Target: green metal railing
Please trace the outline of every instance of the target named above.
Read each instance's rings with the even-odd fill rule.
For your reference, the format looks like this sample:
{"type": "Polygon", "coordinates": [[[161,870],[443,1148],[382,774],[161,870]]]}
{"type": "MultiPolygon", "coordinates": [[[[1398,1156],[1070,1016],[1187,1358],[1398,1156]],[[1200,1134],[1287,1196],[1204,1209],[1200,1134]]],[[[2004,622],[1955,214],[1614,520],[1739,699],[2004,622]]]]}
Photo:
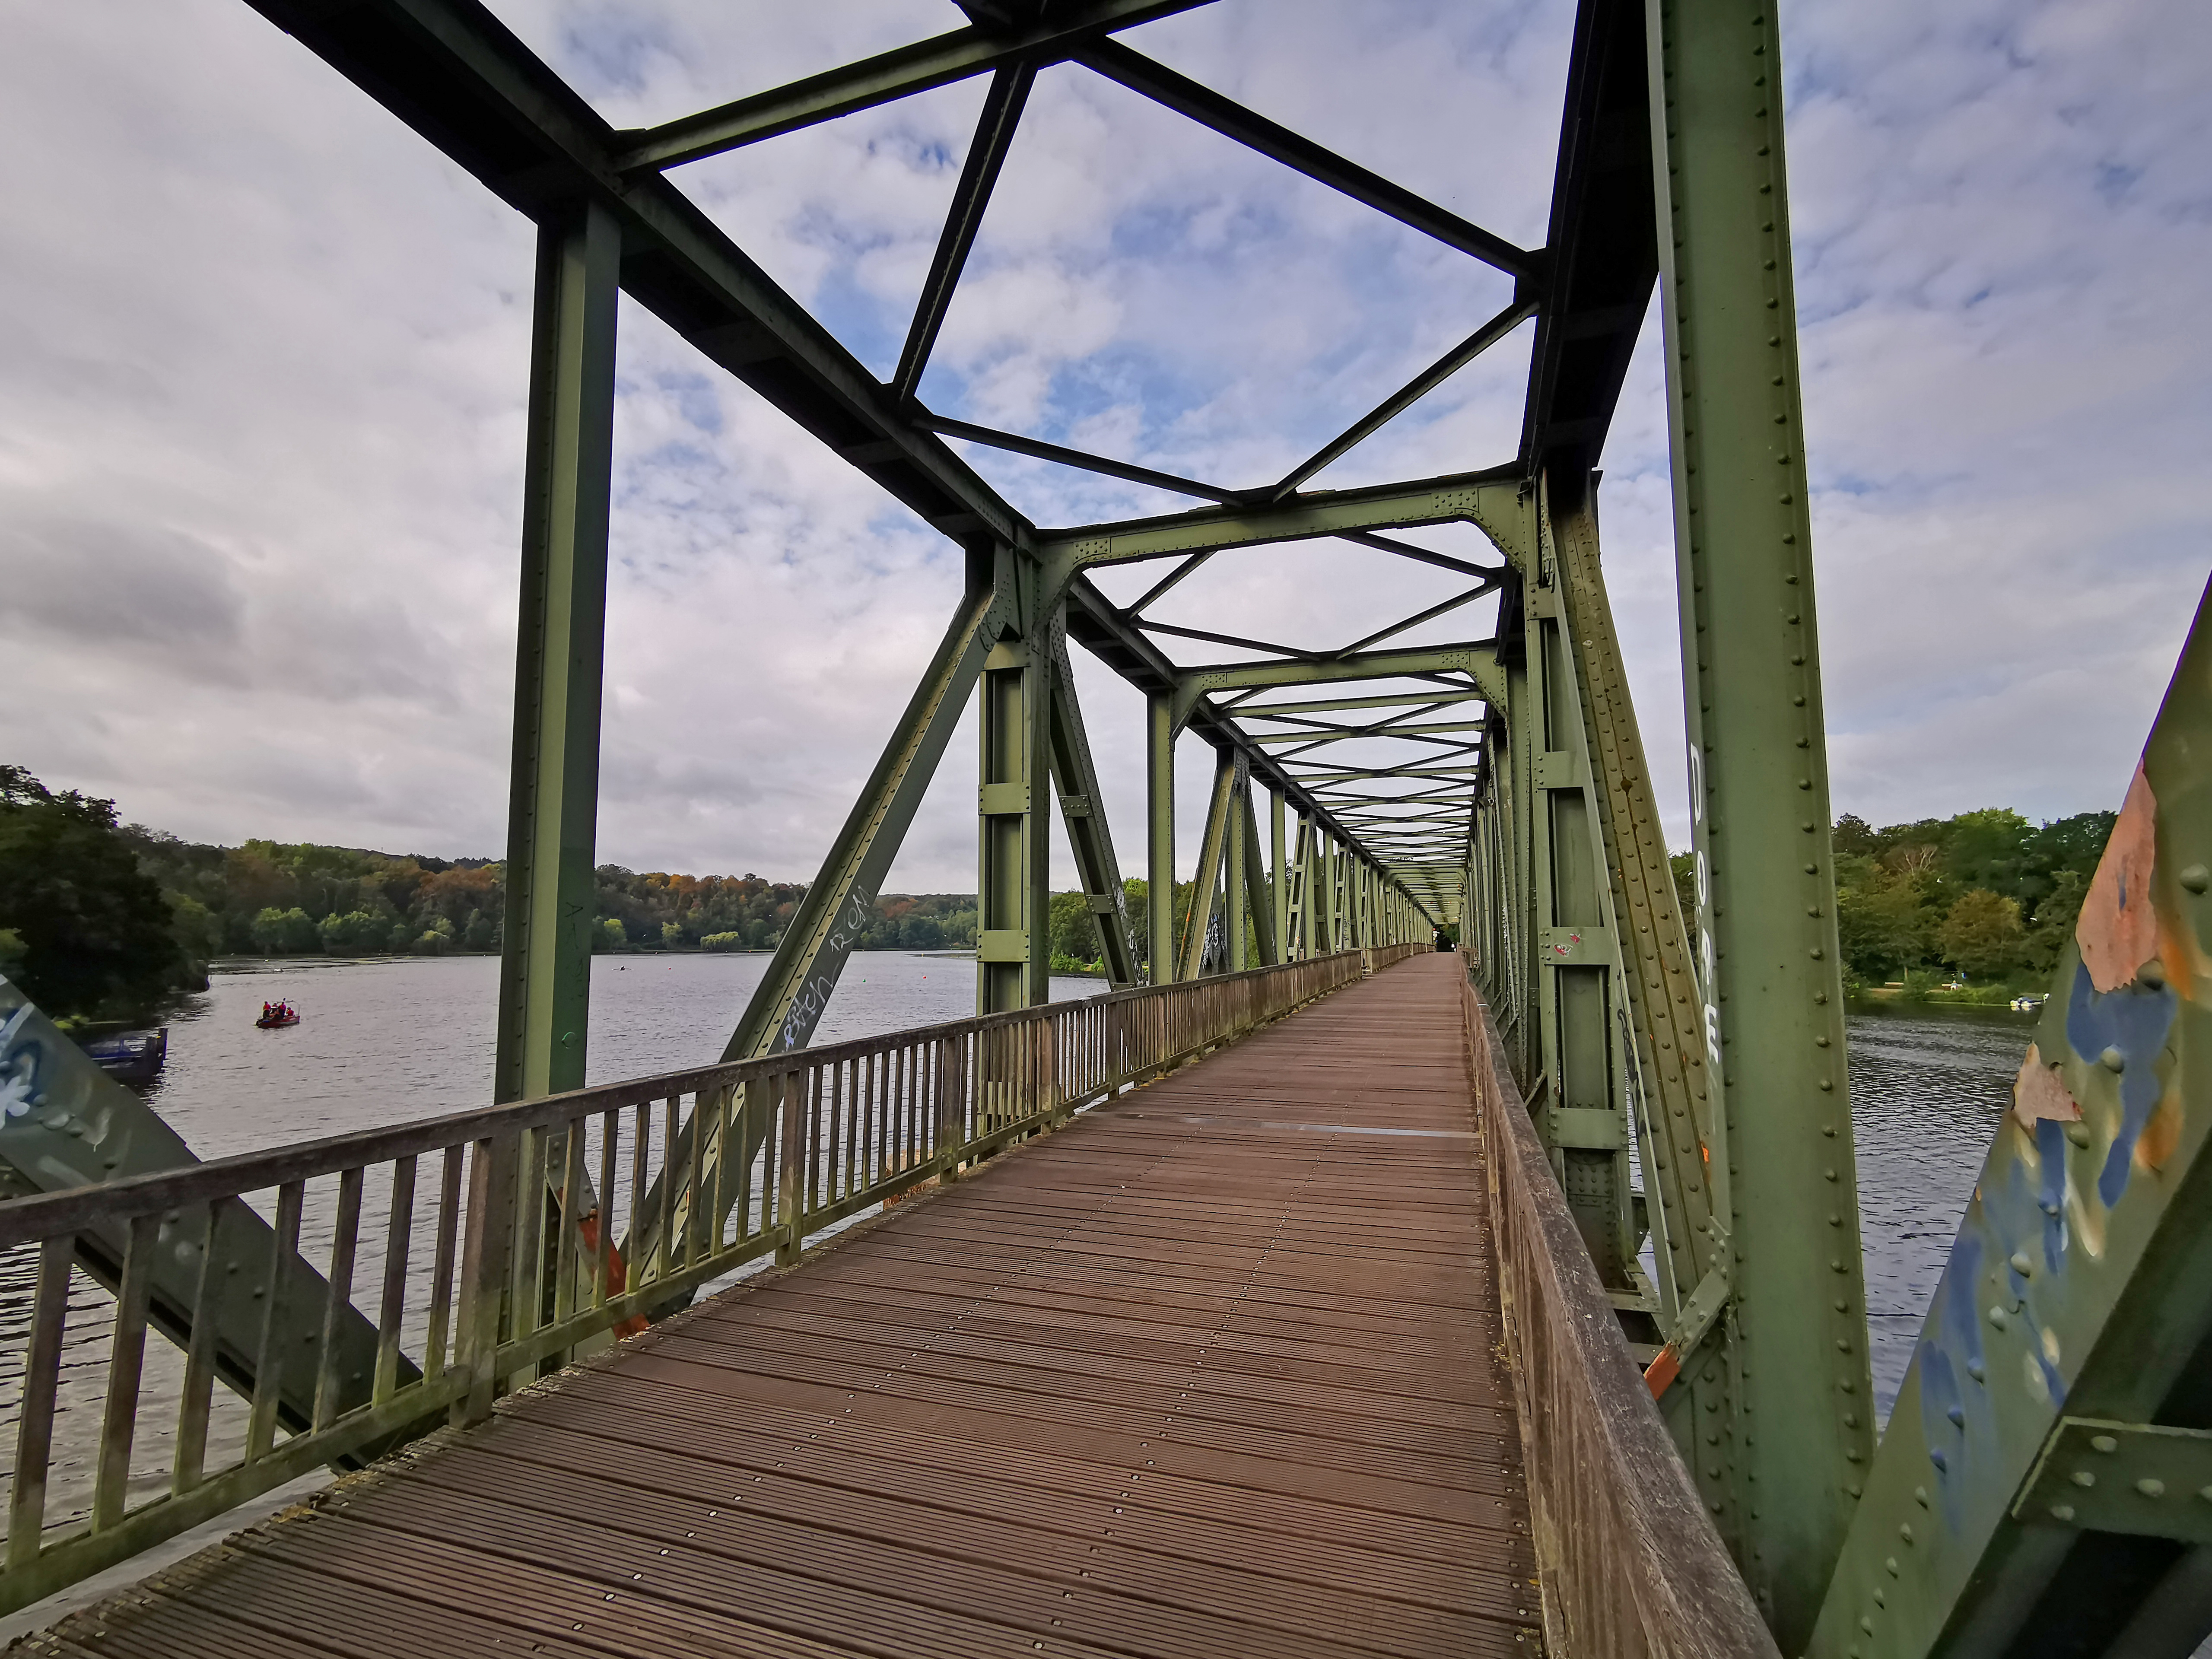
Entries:
{"type": "Polygon", "coordinates": [[[0,1609],[13,1611],[325,1464],[358,1464],[442,1422],[482,1419],[498,1395],[763,1256],[794,1261],[808,1237],[1037,1133],[1422,947],[1402,945],[1102,996],[571,1092],[0,1204],[0,1261],[30,1270],[31,1316],[1,1340],[18,1416],[0,1609]],[[651,1220],[671,1248],[627,1261],[615,1239],[651,1220]],[[374,1343],[346,1340],[355,1293],[374,1285],[374,1343]],[[168,1335],[182,1353],[182,1373],[160,1371],[149,1328],[168,1335]],[[250,1249],[252,1211],[273,1219],[274,1248],[250,1249]],[[671,1146],[691,1167],[659,1180],[671,1146]]]}

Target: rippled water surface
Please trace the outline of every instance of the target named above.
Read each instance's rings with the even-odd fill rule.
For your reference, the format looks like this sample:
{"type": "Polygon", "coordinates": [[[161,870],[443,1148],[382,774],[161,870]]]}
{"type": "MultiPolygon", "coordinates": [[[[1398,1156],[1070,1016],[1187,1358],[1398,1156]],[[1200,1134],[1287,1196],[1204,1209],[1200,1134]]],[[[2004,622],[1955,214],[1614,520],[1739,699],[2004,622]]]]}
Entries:
{"type": "Polygon", "coordinates": [[[2008,1016],[1974,1018],[1880,1014],[1850,1015],[1847,1026],[1862,1230],[1871,1333],[1871,1357],[1879,1416],[1884,1423],[1907,1367],[1921,1323],[1990,1142],[2010,1102],[2010,1086],[2031,1035],[2032,1023],[2008,1016]]]}

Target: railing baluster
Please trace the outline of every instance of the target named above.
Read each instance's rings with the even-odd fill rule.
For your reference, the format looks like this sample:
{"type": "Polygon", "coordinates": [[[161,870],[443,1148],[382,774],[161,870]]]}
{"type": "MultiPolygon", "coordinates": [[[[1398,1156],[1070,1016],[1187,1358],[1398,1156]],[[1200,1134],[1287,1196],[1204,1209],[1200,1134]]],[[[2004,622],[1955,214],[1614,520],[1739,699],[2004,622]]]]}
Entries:
{"type": "Polygon", "coordinates": [[[787,1072],[777,1074],[780,1135],[776,1224],[781,1233],[776,1253],[777,1265],[789,1267],[799,1261],[801,1243],[800,1183],[805,1159],[800,1142],[804,1111],[799,1073],[787,1072]]]}
{"type": "MultiPolygon", "coordinates": [[[[734,1211],[734,1242],[743,1243],[752,1233],[752,1161],[746,1150],[750,1146],[756,1114],[761,1109],[760,1085],[750,1080],[734,1086],[734,1121],[729,1132],[739,1161],[734,1211]]],[[[763,1192],[763,1208],[765,1212],[767,1194],[763,1192]]]]}
{"type": "Polygon", "coordinates": [[[805,1075],[802,1109],[805,1128],[805,1173],[801,1216],[811,1212],[818,1206],[818,1184],[822,1172],[821,1071],[818,1066],[808,1066],[805,1075]]]}
{"type": "Polygon", "coordinates": [[[396,1389],[401,1328],[404,1311],[418,1158],[407,1154],[394,1160],[374,1369],[372,1383],[371,1404],[380,1406],[391,1398],[396,1389]]]}
{"type": "Polygon", "coordinates": [[[684,1262],[687,1268],[697,1263],[703,1201],[705,1137],[702,1121],[708,1091],[702,1091],[694,1097],[693,1133],[690,1137],[690,1162],[684,1213],[684,1262]]]}
{"type": "Polygon", "coordinates": [[[465,1144],[446,1147],[443,1155],[423,1374],[427,1382],[441,1378],[447,1366],[450,1322],[453,1312],[464,1161],[466,1157],[465,1144]]]}
{"type": "Polygon", "coordinates": [[[582,1198],[585,1188],[586,1117],[579,1116],[570,1120],[563,1136],[562,1170],[558,1207],[559,1241],[555,1251],[554,1321],[557,1323],[567,1320],[575,1312],[582,1198]]]}
{"type": "Polygon", "coordinates": [[[191,1322],[180,1395],[171,1484],[172,1495],[182,1495],[198,1486],[203,1480],[218,1334],[228,1276],[220,1263],[217,1250],[219,1229],[226,1200],[205,1205],[204,1230],[191,1314],[191,1322]]]}
{"type": "Polygon", "coordinates": [[[840,1102],[839,1121],[844,1148],[844,1196],[848,1197],[860,1189],[860,1101],[858,1091],[860,1062],[855,1059],[836,1063],[840,1102]]]}
{"type": "Polygon", "coordinates": [[[677,1270],[675,1223],[676,1190],[678,1173],[675,1159],[678,1139],[679,1097],[672,1094],[663,1101],[663,1137],[661,1183],[661,1206],[659,1259],[660,1278],[670,1276],[677,1270]]]}
{"type": "Polygon", "coordinates": [[[337,1209],[312,1411],[312,1426],[318,1431],[327,1427],[336,1416],[337,1397],[342,1381],[339,1372],[341,1341],[344,1316],[351,1311],[351,1287],[356,1262],[365,1170],[357,1164],[341,1172],[337,1209]]]}
{"type": "Polygon", "coordinates": [[[60,1364],[74,1257],[74,1237],[46,1238],[40,1243],[19,1428],[17,1456],[10,1498],[7,1563],[11,1570],[35,1561],[41,1540],[60,1364]]]}
{"type": "Polygon", "coordinates": [[[541,1328],[547,1317],[544,1223],[550,1203],[547,1131],[542,1127],[521,1131],[514,1228],[510,1335],[519,1339],[541,1328]]]}
{"type": "Polygon", "coordinates": [[[280,1401],[285,1343],[286,1291],[298,1244],[305,1187],[305,1181],[293,1181],[280,1186],[268,1277],[263,1291],[264,1316],[249,1419],[246,1461],[252,1462],[267,1455],[273,1444],[280,1401]]]}
{"type": "Polygon", "coordinates": [[[108,1365],[108,1384],[98,1449],[92,1514],[93,1531],[103,1531],[115,1525],[124,1515],[143,1370],[153,1264],[160,1222],[158,1214],[131,1217],[116,1307],[108,1365]]]}
{"type": "Polygon", "coordinates": [[[631,1183],[629,1219],[634,1258],[628,1264],[628,1287],[634,1291],[642,1287],[648,1264],[659,1267],[651,1259],[651,1253],[637,1254],[644,1248],[646,1202],[649,1190],[647,1182],[651,1109],[650,1101],[638,1102],[634,1108],[631,1183]]]}
{"type": "Polygon", "coordinates": [[[617,1166],[617,1144],[620,1118],[619,1108],[599,1114],[602,1140],[596,1222],[596,1260],[592,1307],[603,1307],[611,1293],[611,1273],[615,1232],[614,1195],[617,1166]]]}

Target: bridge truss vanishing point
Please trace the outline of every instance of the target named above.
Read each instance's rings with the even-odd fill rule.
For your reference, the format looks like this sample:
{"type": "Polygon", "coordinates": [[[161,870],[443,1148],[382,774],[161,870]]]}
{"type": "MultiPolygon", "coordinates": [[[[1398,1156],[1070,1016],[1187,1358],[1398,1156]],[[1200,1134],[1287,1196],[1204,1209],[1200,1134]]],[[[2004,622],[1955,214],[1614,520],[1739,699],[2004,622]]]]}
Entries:
{"type": "MultiPolygon", "coordinates": [[[[2185,1382],[2209,1326],[2197,1168],[2206,1116],[2184,1087],[2193,911],[2207,878],[2173,840],[2203,809],[2185,732],[2212,720],[2193,677],[2176,683],[2087,920],[2023,1077],[2025,1141],[2002,1132],[1887,1437],[1876,1452],[1860,1260],[1796,356],[1777,20],[1753,0],[1580,0],[1546,246],[1522,249],[1147,58],[1119,36],[1206,0],[960,0],[968,27],[649,130],[614,130],[476,0],[252,0],[256,6],[539,227],[497,1092],[526,1103],[584,1082],[618,295],[625,293],[964,550],[966,587],[937,651],[724,1053],[740,1066],[803,1049],[969,698],[979,703],[979,1015],[1012,1013],[1048,1000],[1048,815],[1055,799],[1116,987],[1323,957],[1458,927],[1506,1065],[1704,1508],[1784,1652],[1830,1656],[2160,1651],[2212,1621],[2212,1524],[2159,1498],[2212,1488],[2212,1417],[2185,1382]],[[1504,303],[1461,343],[1282,478],[1236,486],[1187,478],[935,415],[916,393],[1037,72],[1063,64],[1105,77],[1499,272],[1504,303]],[[981,117],[896,372],[878,380],[672,181],[680,166],[969,77],[988,82],[981,117]],[[1698,902],[1680,915],[1601,575],[1594,468],[1655,289],[1664,337],[1698,902]],[[1206,562],[1316,538],[1426,563],[1456,580],[1442,603],[1322,649],[1162,622],[1152,608],[1206,562]],[[1455,475],[1339,491],[1305,489],[1315,476],[1524,324],[1534,336],[1519,452],[1455,475]],[[1146,696],[1148,914],[1130,918],[1069,664],[1076,644],[1146,696]],[[1030,523],[961,459],[947,439],[1032,456],[1192,497],[1189,512],[1054,528],[1030,523]],[[1185,735],[1215,754],[1190,926],[1176,933],[1173,759],[1185,735]],[[1494,594],[1492,635],[1419,646],[1403,637],[1494,594]],[[1440,554],[1405,532],[1472,525],[1494,554],[1440,554]],[[1127,605],[1109,599],[1096,573],[1140,562],[1155,579],[1127,605]]],[[[724,1090],[709,1124],[670,1114],[665,1164],[623,1249],[638,1284],[683,1280],[729,1164],[749,1170],[772,1112],[724,1090]]],[[[537,1153],[583,1182],[582,1152],[555,1137],[537,1153]]]]}

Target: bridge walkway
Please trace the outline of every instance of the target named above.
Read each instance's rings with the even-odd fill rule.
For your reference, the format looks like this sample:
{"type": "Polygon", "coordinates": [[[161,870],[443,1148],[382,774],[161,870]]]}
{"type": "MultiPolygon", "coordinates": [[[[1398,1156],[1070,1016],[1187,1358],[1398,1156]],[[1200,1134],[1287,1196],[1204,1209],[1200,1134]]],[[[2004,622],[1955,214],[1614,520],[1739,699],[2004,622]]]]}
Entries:
{"type": "Polygon", "coordinates": [[[434,1656],[980,1655],[1527,1655],[1540,1650],[1520,1447],[1504,1364],[1480,1157],[1462,1056],[1456,957],[1416,956],[888,1215],[785,1272],[753,1280],[503,1403],[489,1425],[449,1431],[33,1639],[28,1654],[121,1656],[434,1656]]]}

